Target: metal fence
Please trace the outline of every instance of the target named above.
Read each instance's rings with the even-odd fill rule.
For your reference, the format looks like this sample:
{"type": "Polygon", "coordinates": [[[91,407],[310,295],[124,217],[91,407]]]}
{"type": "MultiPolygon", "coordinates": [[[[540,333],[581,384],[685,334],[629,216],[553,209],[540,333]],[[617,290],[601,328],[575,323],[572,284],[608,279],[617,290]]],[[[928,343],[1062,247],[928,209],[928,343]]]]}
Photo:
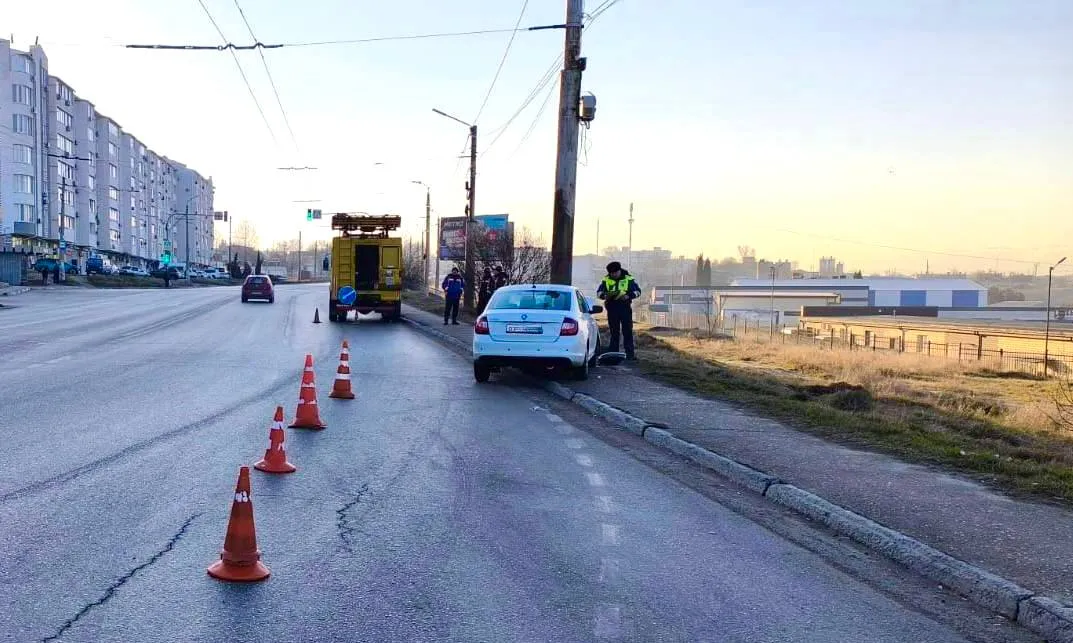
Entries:
{"type": "Polygon", "coordinates": [[[956,343],[941,343],[920,339],[905,339],[901,334],[885,335],[869,332],[863,335],[835,331],[820,333],[801,332],[796,325],[777,325],[772,329],[766,318],[734,318],[721,323],[717,317],[694,312],[654,313],[641,309],[635,311],[637,320],[654,326],[697,331],[721,339],[741,342],[776,343],[787,345],[811,346],[818,350],[863,351],[890,354],[907,354],[972,364],[999,372],[1015,372],[1039,376],[1054,375],[1073,378],[1073,355],[1049,352],[1047,358],[1048,369],[1044,367],[1044,353],[1019,352],[985,348],[976,342],[956,343]]]}

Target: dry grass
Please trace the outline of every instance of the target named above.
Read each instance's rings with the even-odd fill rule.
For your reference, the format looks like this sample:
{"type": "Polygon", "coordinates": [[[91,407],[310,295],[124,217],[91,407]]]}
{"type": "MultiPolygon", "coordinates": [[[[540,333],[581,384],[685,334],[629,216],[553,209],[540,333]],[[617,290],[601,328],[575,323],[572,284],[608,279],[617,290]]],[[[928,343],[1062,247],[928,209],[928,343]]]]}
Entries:
{"type": "Polygon", "coordinates": [[[702,338],[682,332],[641,327],[638,340],[642,367],[648,375],[699,394],[731,400],[827,438],[888,452],[911,461],[933,463],[971,475],[1002,488],[1069,502],[1073,500],[1073,437],[1054,421],[1054,384],[1017,373],[1001,373],[972,365],[914,355],[831,350],[809,345],[787,345],[702,338]]]}

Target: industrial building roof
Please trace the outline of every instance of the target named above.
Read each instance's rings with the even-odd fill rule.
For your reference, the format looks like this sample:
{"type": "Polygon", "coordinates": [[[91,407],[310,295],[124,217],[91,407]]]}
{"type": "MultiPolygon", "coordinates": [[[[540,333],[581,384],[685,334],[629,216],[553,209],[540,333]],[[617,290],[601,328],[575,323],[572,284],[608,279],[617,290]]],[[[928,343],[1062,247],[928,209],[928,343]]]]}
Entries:
{"type": "MultiPolygon", "coordinates": [[[[775,287],[793,287],[809,286],[831,288],[843,288],[851,286],[867,286],[873,290],[879,291],[884,290],[907,291],[916,290],[966,290],[987,291],[986,287],[967,279],[918,279],[896,278],[865,278],[863,279],[809,279],[775,280],[775,287]]],[[[766,286],[770,288],[772,281],[768,279],[737,279],[732,282],[735,286],[758,287],[766,286]]]]}

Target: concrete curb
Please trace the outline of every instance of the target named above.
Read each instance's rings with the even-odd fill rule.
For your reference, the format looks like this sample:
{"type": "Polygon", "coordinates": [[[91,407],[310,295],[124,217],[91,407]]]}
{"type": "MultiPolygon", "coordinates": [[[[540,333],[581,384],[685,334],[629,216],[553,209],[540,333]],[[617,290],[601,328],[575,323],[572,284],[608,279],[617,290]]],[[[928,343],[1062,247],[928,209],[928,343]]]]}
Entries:
{"type": "Polygon", "coordinates": [[[28,292],[32,289],[28,287],[8,287],[0,290],[0,296],[14,296],[22,294],[28,292]]]}
{"type": "MultiPolygon", "coordinates": [[[[543,387],[550,393],[572,402],[617,427],[644,438],[647,442],[689,459],[766,498],[823,525],[916,572],[958,592],[976,604],[1008,618],[1055,643],[1073,643],[1073,608],[1039,595],[1008,580],[946,554],[919,541],[763,472],[682,439],[631,414],[585,394],[578,393],[558,382],[544,382],[543,387]]],[[[463,342],[413,320],[406,320],[417,329],[444,340],[451,345],[469,349],[463,342]]]]}

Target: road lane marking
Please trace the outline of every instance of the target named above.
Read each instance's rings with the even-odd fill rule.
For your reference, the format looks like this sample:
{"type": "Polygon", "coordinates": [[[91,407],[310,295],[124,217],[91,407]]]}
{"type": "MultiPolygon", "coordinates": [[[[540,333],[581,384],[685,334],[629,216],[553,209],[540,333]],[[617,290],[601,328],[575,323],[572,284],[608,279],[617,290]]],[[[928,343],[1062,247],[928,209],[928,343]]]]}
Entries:
{"type": "Polygon", "coordinates": [[[593,461],[592,457],[586,454],[578,454],[574,457],[578,464],[585,467],[589,467],[593,466],[593,461]]]}
{"type": "Polygon", "coordinates": [[[614,513],[615,509],[611,497],[607,496],[597,496],[594,498],[597,511],[604,513],[614,513]]]}
{"type": "Polygon", "coordinates": [[[602,544],[608,546],[618,546],[620,543],[620,536],[619,527],[620,526],[606,523],[601,523],[602,537],[602,544]]]}
{"type": "Polygon", "coordinates": [[[554,423],[561,423],[565,421],[562,418],[555,414],[551,413],[547,413],[546,416],[547,420],[554,423]]]}
{"type": "Polygon", "coordinates": [[[569,448],[574,449],[579,449],[584,448],[585,444],[581,439],[574,438],[566,440],[566,444],[569,448]]]}
{"type": "Polygon", "coordinates": [[[597,606],[597,611],[595,621],[595,635],[598,639],[607,640],[614,640],[622,638],[622,618],[621,613],[622,609],[620,605],[611,603],[604,603],[597,606]]]}
{"type": "Polygon", "coordinates": [[[601,559],[600,565],[600,569],[597,580],[601,583],[610,584],[616,583],[620,575],[620,560],[606,557],[601,559]]]}
{"type": "Polygon", "coordinates": [[[585,474],[587,475],[588,481],[591,486],[597,487],[601,487],[605,485],[605,481],[600,473],[589,472],[585,474]]]}
{"type": "Polygon", "coordinates": [[[556,424],[555,427],[558,433],[562,435],[570,435],[573,431],[573,427],[567,424],[556,424]]]}

